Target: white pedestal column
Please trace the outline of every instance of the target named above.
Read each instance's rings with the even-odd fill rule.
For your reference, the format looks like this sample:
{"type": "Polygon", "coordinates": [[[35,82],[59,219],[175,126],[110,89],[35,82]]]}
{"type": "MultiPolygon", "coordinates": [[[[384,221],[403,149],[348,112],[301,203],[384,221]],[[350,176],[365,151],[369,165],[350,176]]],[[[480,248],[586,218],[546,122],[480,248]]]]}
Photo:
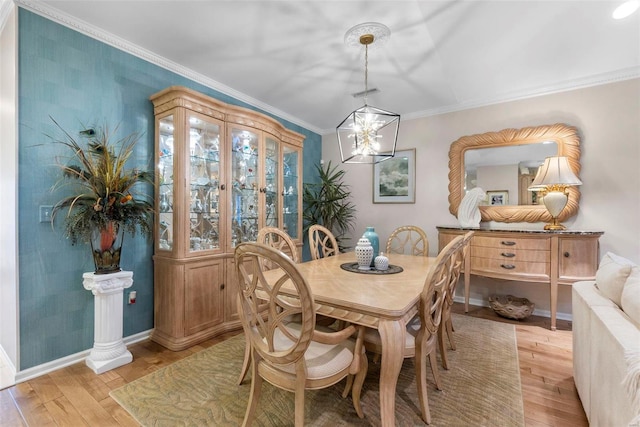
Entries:
{"type": "Polygon", "coordinates": [[[133,271],[122,271],[115,273],[97,275],[91,272],[83,274],[83,287],[93,292],[95,305],[94,346],[86,360],[86,363],[97,375],[133,361],[132,354],[128,351],[122,339],[123,331],[123,290],[132,286],[133,271]]]}

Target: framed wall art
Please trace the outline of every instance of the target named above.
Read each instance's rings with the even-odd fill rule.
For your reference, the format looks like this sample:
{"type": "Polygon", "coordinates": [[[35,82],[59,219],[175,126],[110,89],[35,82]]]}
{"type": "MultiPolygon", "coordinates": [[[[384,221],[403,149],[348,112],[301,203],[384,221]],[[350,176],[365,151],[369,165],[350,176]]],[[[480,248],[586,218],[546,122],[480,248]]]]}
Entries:
{"type": "Polygon", "coordinates": [[[486,191],[487,196],[488,204],[492,206],[503,206],[509,204],[509,192],[506,190],[499,191],[486,191]]]}
{"type": "Polygon", "coordinates": [[[415,203],[415,149],[408,149],[404,150],[397,150],[394,157],[379,163],[373,165],[373,203],[415,203]]]}

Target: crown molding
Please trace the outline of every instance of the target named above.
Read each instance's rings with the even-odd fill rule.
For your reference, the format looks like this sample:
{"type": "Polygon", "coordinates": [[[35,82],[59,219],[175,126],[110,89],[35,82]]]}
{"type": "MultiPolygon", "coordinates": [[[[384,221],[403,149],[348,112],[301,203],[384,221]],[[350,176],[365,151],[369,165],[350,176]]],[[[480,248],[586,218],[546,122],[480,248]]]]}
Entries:
{"type": "MultiPolygon", "coordinates": [[[[111,33],[105,31],[86,22],[40,2],[32,0],[13,0],[18,6],[78,32],[165,69],[173,72],[209,88],[218,91],[261,110],[293,123],[313,132],[320,134],[320,129],[295,117],[223,84],[134,44],[111,33]]],[[[11,2],[11,0],[0,0],[5,1],[11,2]]]]}
{"type": "MultiPolygon", "coordinates": [[[[401,114],[401,121],[411,120],[471,109],[503,103],[515,101],[559,93],[628,80],[633,79],[640,78],[640,67],[633,67],[612,72],[600,74],[579,79],[569,80],[559,84],[506,93],[492,98],[473,100],[461,102],[456,104],[422,111],[401,114]]],[[[336,131],[335,129],[323,129],[320,135],[327,135],[336,131]]]]}
{"type": "Polygon", "coordinates": [[[534,88],[502,94],[492,98],[464,101],[456,104],[423,111],[405,114],[402,116],[404,120],[409,120],[476,108],[503,103],[559,93],[617,82],[631,79],[640,78],[640,67],[633,67],[612,72],[599,74],[578,79],[568,80],[562,83],[534,88]]]}

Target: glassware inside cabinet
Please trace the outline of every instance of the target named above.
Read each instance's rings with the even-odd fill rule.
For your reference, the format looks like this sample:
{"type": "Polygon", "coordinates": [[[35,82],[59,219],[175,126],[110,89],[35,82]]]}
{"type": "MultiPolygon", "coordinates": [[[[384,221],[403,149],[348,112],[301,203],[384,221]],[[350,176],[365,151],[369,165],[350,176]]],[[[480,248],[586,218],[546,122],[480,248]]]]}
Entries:
{"type": "Polygon", "coordinates": [[[189,247],[191,252],[208,250],[220,248],[219,199],[220,157],[220,126],[216,123],[211,123],[197,115],[189,115],[189,171],[190,177],[189,200],[190,236],[189,247]]]}
{"type": "Polygon", "coordinates": [[[158,246],[160,250],[172,250],[173,246],[173,205],[174,187],[173,183],[174,171],[174,123],[173,116],[171,115],[158,120],[159,131],[158,167],[158,219],[157,224],[158,246]]]}
{"type": "Polygon", "coordinates": [[[299,208],[298,203],[299,199],[298,174],[299,151],[284,145],[283,148],[283,229],[294,239],[299,238],[298,233],[298,212],[299,208]]]}
{"type": "Polygon", "coordinates": [[[272,227],[279,227],[279,206],[280,206],[278,194],[279,188],[279,153],[278,151],[279,143],[273,139],[267,137],[266,142],[265,171],[265,218],[265,225],[272,227]]]}
{"type": "Polygon", "coordinates": [[[259,206],[259,173],[258,169],[259,143],[258,135],[251,131],[233,128],[231,132],[232,154],[231,158],[232,182],[232,207],[231,214],[232,218],[231,241],[232,248],[241,242],[256,241],[258,232],[259,206]]]}

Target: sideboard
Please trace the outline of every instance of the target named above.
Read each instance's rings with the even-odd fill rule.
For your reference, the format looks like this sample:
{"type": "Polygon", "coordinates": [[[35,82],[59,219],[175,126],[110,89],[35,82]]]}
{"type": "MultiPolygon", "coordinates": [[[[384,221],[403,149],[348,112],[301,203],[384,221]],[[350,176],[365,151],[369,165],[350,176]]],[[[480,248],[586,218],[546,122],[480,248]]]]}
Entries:
{"type": "Polygon", "coordinates": [[[475,232],[470,244],[470,249],[464,265],[464,288],[465,312],[468,312],[471,274],[485,277],[526,282],[550,283],[550,313],[551,329],[556,330],[556,320],[558,284],[568,285],[580,280],[594,280],[599,261],[599,237],[605,233],[598,231],[554,230],[508,230],[438,226],[439,238],[439,250],[456,237],[472,230],[475,232]]]}

